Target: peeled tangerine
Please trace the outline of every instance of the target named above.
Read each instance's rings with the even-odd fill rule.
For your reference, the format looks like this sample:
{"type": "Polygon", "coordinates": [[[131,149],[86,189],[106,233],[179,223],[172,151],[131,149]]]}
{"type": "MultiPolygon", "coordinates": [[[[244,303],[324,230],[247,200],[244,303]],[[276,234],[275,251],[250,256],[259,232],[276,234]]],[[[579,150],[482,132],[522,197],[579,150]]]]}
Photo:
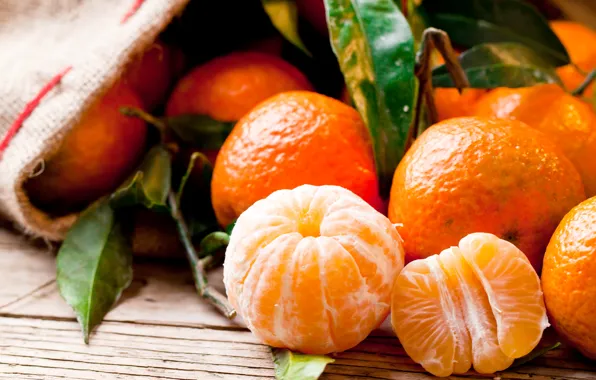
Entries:
{"type": "Polygon", "coordinates": [[[393,280],[404,266],[404,253],[400,236],[389,220],[352,192],[342,187],[302,185],[292,190],[280,190],[257,202],[240,215],[233,229],[224,264],[224,280],[229,300],[252,332],[266,344],[312,354],[323,354],[346,350],[358,344],[374,329],[379,326],[389,313],[393,280]]]}
{"type": "Polygon", "coordinates": [[[392,325],[407,354],[429,372],[437,376],[444,376],[468,371],[472,365],[478,373],[492,373],[508,368],[514,360],[529,353],[539,343],[544,329],[549,327],[539,278],[525,255],[511,243],[486,233],[473,233],[463,238],[457,247],[452,247],[436,255],[409,263],[399,275],[396,280],[392,297],[392,325]]]}

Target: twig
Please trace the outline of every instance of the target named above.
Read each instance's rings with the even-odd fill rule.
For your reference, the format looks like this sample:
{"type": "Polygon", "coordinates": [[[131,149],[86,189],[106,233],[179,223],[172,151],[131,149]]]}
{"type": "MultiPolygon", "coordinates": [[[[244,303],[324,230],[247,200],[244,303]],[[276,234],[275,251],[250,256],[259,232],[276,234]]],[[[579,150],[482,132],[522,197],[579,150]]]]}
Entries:
{"type": "MultiPolygon", "coordinates": [[[[456,87],[461,92],[463,88],[470,86],[465,72],[461,66],[457,55],[453,49],[448,35],[444,31],[434,28],[427,28],[423,34],[419,52],[417,53],[415,74],[419,81],[419,89],[423,94],[419,96],[419,100],[422,95],[425,99],[431,124],[438,122],[438,115],[433,96],[432,78],[431,55],[435,48],[440,52],[444,59],[446,67],[456,87]]],[[[420,116],[421,103],[418,103],[413,128],[417,128],[420,116]]]]}
{"type": "Polygon", "coordinates": [[[235,318],[236,312],[227,301],[226,297],[208,284],[204,266],[204,263],[200,260],[192,242],[190,232],[177,203],[176,196],[172,190],[168,195],[168,203],[170,207],[172,216],[174,218],[192,270],[196,288],[200,296],[204,298],[220,311],[223,315],[230,319],[235,318]]]}
{"type": "Polygon", "coordinates": [[[159,131],[163,142],[164,138],[167,134],[168,128],[165,122],[154,116],[138,108],[130,107],[121,107],[120,111],[123,115],[131,117],[136,117],[141,119],[153,126],[159,131]]]}
{"type": "Polygon", "coordinates": [[[589,72],[587,76],[583,82],[575,89],[570,93],[574,96],[582,96],[585,91],[589,85],[593,82],[596,77],[596,70],[591,70],[593,71],[589,72]]]}

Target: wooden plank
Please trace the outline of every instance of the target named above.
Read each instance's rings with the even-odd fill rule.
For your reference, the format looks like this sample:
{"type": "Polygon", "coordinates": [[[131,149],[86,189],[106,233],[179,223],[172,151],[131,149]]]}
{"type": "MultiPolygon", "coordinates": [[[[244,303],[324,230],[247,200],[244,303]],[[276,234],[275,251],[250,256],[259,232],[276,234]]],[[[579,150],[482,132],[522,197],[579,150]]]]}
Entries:
{"type": "MultiPolygon", "coordinates": [[[[72,312],[59,296],[54,284],[54,257],[45,247],[33,247],[21,238],[0,230],[0,291],[0,379],[133,379],[273,379],[273,371],[269,348],[263,345],[239,323],[226,320],[199,299],[194,290],[191,278],[185,266],[179,263],[147,262],[135,263],[135,281],[118,306],[108,314],[106,321],[91,335],[91,345],[85,345],[72,312]]],[[[393,334],[389,325],[385,324],[354,349],[335,355],[336,362],[328,367],[323,379],[393,379],[416,380],[432,378],[421,367],[410,360],[393,334]]],[[[559,380],[596,378],[596,366],[573,351],[558,349],[536,360],[534,364],[498,374],[501,379],[559,380]]],[[[493,378],[472,372],[452,379],[493,378]]],[[[210,280],[222,290],[221,272],[214,272],[210,280]]],[[[545,344],[555,338],[550,336],[545,344]]]]}

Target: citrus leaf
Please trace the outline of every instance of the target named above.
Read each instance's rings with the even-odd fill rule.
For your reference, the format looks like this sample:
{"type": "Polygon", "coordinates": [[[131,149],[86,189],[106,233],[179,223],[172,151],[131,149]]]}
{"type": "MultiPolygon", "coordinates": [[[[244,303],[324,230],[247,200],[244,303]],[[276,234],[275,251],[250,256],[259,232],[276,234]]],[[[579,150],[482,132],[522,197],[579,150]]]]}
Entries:
{"type": "Polygon", "coordinates": [[[236,223],[236,221],[235,219],[232,223],[228,224],[225,228],[225,232],[229,235],[231,235],[236,223]]]}
{"type": "Polygon", "coordinates": [[[110,203],[114,208],[137,205],[142,205],[150,209],[165,209],[167,196],[171,185],[171,157],[168,151],[161,146],[156,146],[149,151],[137,171],[118,189],[110,196],[110,203]]]}
{"type": "MultiPolygon", "coordinates": [[[[460,55],[459,60],[472,88],[521,87],[527,87],[542,83],[560,83],[554,66],[550,65],[543,57],[527,46],[516,43],[489,43],[476,46],[466,51],[460,55]]],[[[455,87],[445,65],[441,65],[432,71],[433,87],[455,87]]]]}
{"type": "Polygon", "coordinates": [[[460,0],[456,1],[434,0],[424,0],[421,6],[429,25],[443,30],[448,33],[453,43],[468,48],[482,43],[499,42],[515,42],[523,44],[533,49],[552,65],[557,66],[565,65],[570,63],[570,58],[565,48],[550,27],[547,20],[531,5],[521,0],[460,0]]]}
{"type": "Polygon", "coordinates": [[[317,355],[309,355],[294,353],[287,349],[272,349],[275,368],[275,375],[277,380],[315,380],[319,378],[324,371],[327,364],[334,362],[335,360],[327,356],[317,355]]]}
{"type": "Polygon", "coordinates": [[[560,341],[550,346],[537,349],[534,350],[528,354],[520,358],[516,359],[512,365],[508,368],[515,368],[525,364],[539,357],[544,355],[548,352],[555,349],[559,348],[561,345],[560,341]]]}
{"type": "Polygon", "coordinates": [[[201,168],[201,181],[202,185],[208,187],[210,186],[213,169],[211,164],[208,158],[204,154],[195,151],[191,155],[185,174],[181,178],[179,187],[176,195],[179,205],[187,182],[193,173],[196,173],[195,167],[201,168]],[[200,165],[195,164],[198,160],[200,165]]]}
{"type": "Polygon", "coordinates": [[[68,232],[57,256],[57,282],[60,294],[73,309],[81,326],[85,343],[88,343],[89,335],[93,328],[98,325],[106,314],[118,300],[123,290],[128,287],[132,279],[132,262],[131,248],[123,235],[120,227],[114,216],[114,211],[107,202],[102,201],[93,205],[81,214],[78,220],[68,232]]]}
{"type": "Polygon", "coordinates": [[[272,23],[275,27],[284,37],[286,39],[300,49],[305,53],[311,57],[311,54],[304,44],[300,37],[298,29],[298,23],[299,19],[297,6],[295,0],[262,0],[262,4],[265,11],[269,16],[272,23]]]}
{"type": "Polygon", "coordinates": [[[198,149],[219,149],[233,128],[235,124],[234,122],[225,122],[217,121],[205,115],[188,114],[165,118],[165,122],[182,141],[198,149]]]}
{"type": "Polygon", "coordinates": [[[330,32],[332,47],[337,57],[348,88],[355,105],[367,125],[372,139],[377,171],[379,177],[382,195],[387,196],[394,171],[404,153],[409,128],[412,123],[416,88],[416,82],[414,74],[415,54],[413,36],[407,21],[392,0],[325,0],[326,9],[330,32]]]}

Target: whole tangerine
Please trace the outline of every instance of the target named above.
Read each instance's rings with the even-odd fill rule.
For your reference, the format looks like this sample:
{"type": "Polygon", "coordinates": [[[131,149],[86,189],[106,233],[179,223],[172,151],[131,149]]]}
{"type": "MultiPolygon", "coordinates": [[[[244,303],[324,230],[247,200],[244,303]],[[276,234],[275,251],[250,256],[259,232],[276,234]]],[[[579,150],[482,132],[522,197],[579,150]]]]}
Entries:
{"type": "Polygon", "coordinates": [[[290,189],[303,184],[342,186],[354,192],[379,210],[382,206],[370,137],[364,123],[356,110],[339,101],[317,93],[305,91],[281,93],[263,102],[242,118],[235,126],[223,145],[216,160],[212,182],[212,202],[219,223],[226,226],[254,203],[277,190],[290,189]]]}
{"type": "Polygon", "coordinates": [[[577,168],[583,180],[587,197],[596,196],[596,161],[593,156],[596,151],[596,114],[590,105],[567,93],[557,85],[551,84],[517,89],[499,88],[484,96],[476,105],[476,115],[490,117],[519,120],[542,132],[558,145],[577,168]]]}
{"type": "Polygon", "coordinates": [[[545,254],[542,276],[542,284],[547,309],[551,318],[551,322],[559,334],[589,358],[596,360],[596,296],[596,196],[585,201],[571,210],[561,222],[552,237],[545,254]]]}
{"type": "Polygon", "coordinates": [[[379,326],[388,315],[393,281],[403,267],[404,254],[399,235],[389,220],[349,190],[335,186],[319,186],[303,185],[291,190],[279,190],[248,208],[238,219],[231,236],[224,263],[224,281],[229,301],[253,333],[264,343],[274,347],[281,347],[310,354],[324,354],[343,351],[356,345],[368,336],[371,331],[379,326]]]}
{"type": "Polygon", "coordinates": [[[569,210],[586,198],[581,178],[573,165],[550,139],[519,121],[472,117],[445,120],[427,129],[414,143],[396,169],[390,194],[389,219],[398,224],[398,229],[405,242],[406,254],[413,259],[428,257],[456,244],[463,237],[474,232],[487,232],[513,243],[525,253],[534,267],[539,271],[547,244],[558,223],[569,210]]]}

